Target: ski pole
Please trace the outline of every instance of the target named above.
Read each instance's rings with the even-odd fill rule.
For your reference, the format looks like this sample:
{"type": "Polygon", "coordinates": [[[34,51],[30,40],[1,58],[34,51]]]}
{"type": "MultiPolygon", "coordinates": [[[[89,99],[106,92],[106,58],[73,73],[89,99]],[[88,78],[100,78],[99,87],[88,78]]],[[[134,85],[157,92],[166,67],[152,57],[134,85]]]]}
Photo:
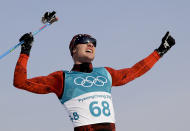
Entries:
{"type": "MultiPolygon", "coordinates": [[[[11,48],[7,51],[1,55],[0,54],[0,59],[1,59],[13,51],[18,47],[24,43],[24,41],[22,41],[20,42],[13,47],[11,48]]],[[[50,25],[50,23],[47,23],[38,30],[32,33],[33,36],[37,35],[37,34],[50,25]]]]}
{"type": "MultiPolygon", "coordinates": [[[[52,23],[58,20],[58,19],[59,18],[55,17],[52,19],[51,20],[51,22],[48,17],[49,16],[51,15],[51,17],[54,15],[55,15],[55,11],[51,12],[53,13],[49,13],[48,11],[49,15],[48,16],[44,16],[43,19],[47,20],[47,19],[49,20],[45,22],[41,21],[46,25],[43,25],[41,28],[31,34],[34,36],[36,35],[44,29],[51,25],[52,23]]],[[[1,55],[0,54],[0,59],[1,59],[13,51],[18,47],[24,43],[24,41],[22,41],[20,42],[13,47],[11,48],[7,51],[1,55]]],[[[47,14],[47,12],[45,13],[47,14]]]]}

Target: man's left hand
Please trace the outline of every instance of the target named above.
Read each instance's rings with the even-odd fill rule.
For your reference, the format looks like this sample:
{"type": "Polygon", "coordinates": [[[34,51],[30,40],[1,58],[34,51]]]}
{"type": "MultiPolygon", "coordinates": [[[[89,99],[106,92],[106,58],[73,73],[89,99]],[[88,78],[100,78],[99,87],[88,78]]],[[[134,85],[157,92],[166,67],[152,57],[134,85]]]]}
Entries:
{"type": "Polygon", "coordinates": [[[175,45],[175,40],[169,33],[168,31],[162,39],[162,42],[160,46],[158,46],[160,47],[156,49],[156,50],[161,57],[174,45],[175,45]]]}

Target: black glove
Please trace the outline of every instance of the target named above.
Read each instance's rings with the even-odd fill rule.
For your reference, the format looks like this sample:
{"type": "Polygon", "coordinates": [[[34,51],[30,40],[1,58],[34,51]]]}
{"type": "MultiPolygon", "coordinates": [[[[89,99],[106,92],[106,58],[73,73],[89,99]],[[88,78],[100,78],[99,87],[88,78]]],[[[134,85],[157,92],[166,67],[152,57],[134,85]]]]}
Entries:
{"type": "Polygon", "coordinates": [[[21,54],[25,54],[29,56],[31,48],[32,48],[32,43],[34,39],[32,33],[30,32],[31,33],[27,33],[22,36],[19,40],[20,42],[23,41],[25,42],[21,45],[21,54]]]}
{"type": "Polygon", "coordinates": [[[175,45],[175,39],[171,36],[170,35],[168,31],[162,39],[162,42],[159,48],[156,49],[156,50],[161,57],[174,45],[175,45]]]}
{"type": "Polygon", "coordinates": [[[48,22],[48,23],[52,24],[54,22],[58,20],[56,16],[55,17],[56,12],[54,11],[52,12],[46,12],[42,18],[42,23],[44,23],[44,24],[48,22]]]}

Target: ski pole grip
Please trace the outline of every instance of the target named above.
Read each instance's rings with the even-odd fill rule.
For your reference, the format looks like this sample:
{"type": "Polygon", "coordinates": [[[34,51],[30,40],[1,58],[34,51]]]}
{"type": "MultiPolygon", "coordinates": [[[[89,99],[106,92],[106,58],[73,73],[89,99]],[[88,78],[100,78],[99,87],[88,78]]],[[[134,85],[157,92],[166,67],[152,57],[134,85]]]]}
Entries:
{"type": "Polygon", "coordinates": [[[52,12],[46,12],[42,18],[41,22],[42,20],[42,23],[47,24],[45,23],[50,23],[51,24],[57,21],[58,21],[58,16],[57,18],[55,14],[57,13],[54,11],[52,12]]]}

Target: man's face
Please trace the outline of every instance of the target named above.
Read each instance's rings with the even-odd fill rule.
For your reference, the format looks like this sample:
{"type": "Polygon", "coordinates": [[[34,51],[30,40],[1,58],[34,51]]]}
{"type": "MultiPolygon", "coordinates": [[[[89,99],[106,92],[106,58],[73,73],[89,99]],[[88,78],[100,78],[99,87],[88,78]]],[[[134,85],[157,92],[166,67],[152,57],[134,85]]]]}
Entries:
{"type": "Polygon", "coordinates": [[[93,60],[95,56],[95,48],[93,44],[92,43],[89,43],[85,44],[77,44],[75,48],[73,50],[73,55],[74,63],[76,64],[87,63],[91,63],[93,60]]]}

